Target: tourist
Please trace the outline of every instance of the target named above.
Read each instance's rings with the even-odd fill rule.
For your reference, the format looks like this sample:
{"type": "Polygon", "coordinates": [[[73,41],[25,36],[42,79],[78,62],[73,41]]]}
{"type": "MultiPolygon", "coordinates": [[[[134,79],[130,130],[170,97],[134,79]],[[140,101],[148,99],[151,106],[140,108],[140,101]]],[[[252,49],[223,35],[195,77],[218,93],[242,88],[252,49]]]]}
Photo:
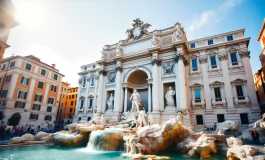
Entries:
{"type": "Polygon", "coordinates": [[[0,126],[0,140],[4,140],[5,136],[4,135],[5,129],[4,131],[4,126],[0,126]]]}
{"type": "Polygon", "coordinates": [[[14,136],[15,131],[14,128],[11,128],[9,132],[10,132],[10,138],[13,138],[14,136]]]}
{"type": "Polygon", "coordinates": [[[214,131],[215,131],[217,127],[215,122],[214,124],[214,131]]]}
{"type": "Polygon", "coordinates": [[[253,130],[251,133],[251,136],[255,144],[256,144],[256,134],[253,130]]]}
{"type": "Polygon", "coordinates": [[[30,133],[31,125],[29,125],[27,129],[27,133],[30,133]]]}
{"type": "Polygon", "coordinates": [[[31,127],[30,133],[33,135],[35,131],[35,128],[33,124],[31,127]]]}
{"type": "Polygon", "coordinates": [[[256,137],[255,136],[256,140],[256,144],[257,144],[261,143],[259,141],[259,134],[255,129],[254,134],[256,137]]]}

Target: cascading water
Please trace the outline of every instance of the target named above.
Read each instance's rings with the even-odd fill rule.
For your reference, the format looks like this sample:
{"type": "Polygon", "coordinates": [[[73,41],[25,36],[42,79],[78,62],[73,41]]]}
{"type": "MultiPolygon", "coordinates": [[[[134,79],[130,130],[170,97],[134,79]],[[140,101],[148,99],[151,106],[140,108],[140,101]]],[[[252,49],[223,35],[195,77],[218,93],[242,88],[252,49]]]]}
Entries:
{"type": "Polygon", "coordinates": [[[106,129],[104,130],[100,130],[92,131],[87,145],[87,149],[91,151],[121,151],[123,148],[123,138],[122,140],[123,133],[124,131],[120,129],[106,129]]]}

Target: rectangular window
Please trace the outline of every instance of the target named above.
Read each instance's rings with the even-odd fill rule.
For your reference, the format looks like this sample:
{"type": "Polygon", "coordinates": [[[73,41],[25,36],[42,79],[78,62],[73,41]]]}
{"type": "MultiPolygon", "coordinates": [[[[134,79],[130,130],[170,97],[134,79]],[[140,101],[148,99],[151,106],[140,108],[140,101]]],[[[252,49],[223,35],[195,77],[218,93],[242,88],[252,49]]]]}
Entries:
{"type": "Polygon", "coordinates": [[[28,92],[20,91],[19,90],[18,97],[18,98],[25,99],[26,99],[27,93],[28,92]]]}
{"type": "Polygon", "coordinates": [[[220,123],[224,122],[225,120],[224,114],[218,114],[217,117],[217,122],[220,123]]]}
{"type": "Polygon", "coordinates": [[[236,87],[236,88],[238,100],[244,100],[245,99],[243,91],[243,86],[241,85],[237,86],[236,87]]]}
{"type": "Polygon", "coordinates": [[[12,75],[7,75],[5,79],[5,82],[11,82],[12,75]]]}
{"type": "Polygon", "coordinates": [[[41,107],[41,105],[37,104],[33,104],[32,110],[36,110],[40,111],[41,107]]]}
{"type": "Polygon", "coordinates": [[[212,56],[210,57],[211,65],[212,69],[217,68],[216,57],[217,56],[212,56]]]}
{"type": "Polygon", "coordinates": [[[56,86],[54,85],[51,86],[51,91],[54,92],[56,92],[56,86]]]}
{"type": "Polygon", "coordinates": [[[31,112],[30,117],[29,119],[34,120],[38,120],[38,114],[34,114],[32,113],[31,112]]]}
{"type": "Polygon", "coordinates": [[[238,65],[237,54],[235,53],[231,53],[230,56],[232,64],[233,65],[238,65]]]}
{"type": "Polygon", "coordinates": [[[52,107],[51,106],[47,106],[47,110],[45,111],[49,112],[52,112],[52,107]]]}
{"type": "Polygon", "coordinates": [[[84,100],[82,98],[81,103],[80,109],[82,109],[84,104],[84,100]]]}
{"type": "Polygon", "coordinates": [[[45,116],[44,120],[47,121],[51,121],[52,120],[52,116],[45,116]]]}
{"type": "Polygon", "coordinates": [[[228,35],[230,36],[227,36],[227,41],[232,41],[233,40],[233,36],[232,35],[228,35]]]}
{"type": "Polygon", "coordinates": [[[201,102],[201,93],[200,89],[195,89],[194,92],[195,99],[195,103],[197,103],[201,102]]]}
{"type": "Polygon", "coordinates": [[[5,65],[4,63],[1,69],[1,70],[5,70],[6,63],[5,65]]]}
{"type": "Polygon", "coordinates": [[[216,101],[222,101],[221,93],[221,89],[218,87],[219,88],[214,88],[215,100],[216,101]]]}
{"type": "Polygon", "coordinates": [[[15,106],[13,107],[18,108],[23,108],[21,109],[25,108],[25,104],[27,103],[23,102],[16,101],[15,104],[15,106]]]}
{"type": "Polygon", "coordinates": [[[49,96],[48,103],[49,104],[54,104],[54,98],[50,97],[49,96]]]}
{"type": "Polygon", "coordinates": [[[203,115],[196,115],[196,119],[197,125],[203,125],[204,124],[203,121],[203,115]]]}
{"type": "Polygon", "coordinates": [[[0,100],[0,106],[2,107],[6,107],[6,100],[2,100],[1,102],[0,100]]]}
{"type": "Polygon", "coordinates": [[[198,59],[192,59],[192,70],[194,71],[198,71],[197,60],[198,59]]]}
{"type": "Polygon", "coordinates": [[[68,96],[66,96],[66,99],[68,99],[68,96]]]}
{"type": "Polygon", "coordinates": [[[73,98],[71,99],[74,99],[74,95],[70,96],[73,98]]]}
{"type": "Polygon", "coordinates": [[[240,114],[241,124],[249,124],[248,114],[246,113],[242,113],[244,114],[240,114]]]}
{"type": "Polygon", "coordinates": [[[94,86],[94,77],[92,77],[91,80],[91,86],[94,86]]]}
{"type": "Polygon", "coordinates": [[[93,65],[92,68],[95,68],[97,66],[93,65]]]}
{"type": "Polygon", "coordinates": [[[212,45],[213,44],[213,40],[208,40],[208,45],[212,45]]]}
{"type": "Polygon", "coordinates": [[[73,106],[74,102],[75,101],[71,101],[71,106],[73,106]]]}
{"type": "Polygon", "coordinates": [[[82,86],[85,87],[86,85],[86,79],[84,77],[82,86]]]}
{"type": "Polygon", "coordinates": [[[44,82],[39,81],[38,86],[38,88],[43,89],[43,86],[44,82]]]}
{"type": "Polygon", "coordinates": [[[0,98],[6,98],[8,91],[9,90],[4,89],[6,90],[2,90],[2,92],[0,96],[0,98]]]}
{"type": "Polygon", "coordinates": [[[22,76],[21,80],[21,84],[23,84],[28,85],[29,81],[29,78],[25,78],[27,77],[22,76]]]}
{"type": "Polygon", "coordinates": [[[10,63],[10,68],[13,68],[15,65],[15,61],[14,61],[10,63]]]}
{"type": "Polygon", "coordinates": [[[54,74],[53,79],[56,80],[58,79],[58,75],[56,74],[54,74]]]}
{"type": "Polygon", "coordinates": [[[64,88],[64,91],[66,91],[66,88],[64,88]]]}
{"type": "Polygon", "coordinates": [[[91,108],[93,104],[93,99],[90,99],[89,106],[89,108],[91,108]]]}
{"type": "Polygon", "coordinates": [[[74,108],[70,108],[69,112],[72,113],[73,109],[74,108]]]}
{"type": "Polygon", "coordinates": [[[45,76],[46,74],[46,70],[44,69],[41,70],[41,75],[45,76]]]}
{"type": "Polygon", "coordinates": [[[190,44],[190,48],[192,49],[195,48],[195,42],[194,44],[190,44]]]}
{"type": "Polygon", "coordinates": [[[84,70],[87,70],[87,67],[85,67],[84,70]]]}
{"type": "Polygon", "coordinates": [[[26,66],[25,70],[26,69],[28,70],[31,71],[32,65],[27,63],[26,66]]]}
{"type": "Polygon", "coordinates": [[[36,94],[34,100],[35,101],[41,102],[42,100],[42,95],[40,95],[36,94]]]}

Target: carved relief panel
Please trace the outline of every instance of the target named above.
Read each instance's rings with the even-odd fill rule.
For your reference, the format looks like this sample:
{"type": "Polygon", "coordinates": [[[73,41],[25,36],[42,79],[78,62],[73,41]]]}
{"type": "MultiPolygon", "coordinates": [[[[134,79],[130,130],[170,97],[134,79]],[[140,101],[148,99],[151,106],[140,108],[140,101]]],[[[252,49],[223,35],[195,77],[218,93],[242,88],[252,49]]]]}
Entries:
{"type": "Polygon", "coordinates": [[[112,72],[108,72],[107,79],[108,79],[107,83],[114,83],[115,82],[116,72],[114,71],[112,72]]]}
{"type": "Polygon", "coordinates": [[[174,61],[170,61],[166,62],[163,62],[162,68],[163,66],[163,75],[166,75],[175,74],[174,67],[175,64],[174,61]]]}

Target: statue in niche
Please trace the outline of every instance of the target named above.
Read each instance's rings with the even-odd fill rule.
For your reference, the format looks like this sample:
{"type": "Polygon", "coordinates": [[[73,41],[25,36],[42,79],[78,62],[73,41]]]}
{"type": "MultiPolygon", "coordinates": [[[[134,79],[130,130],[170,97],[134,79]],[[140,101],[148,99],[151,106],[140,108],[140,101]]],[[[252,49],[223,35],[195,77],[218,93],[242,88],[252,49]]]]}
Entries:
{"type": "Polygon", "coordinates": [[[121,56],[122,50],[122,46],[121,46],[123,42],[124,41],[119,41],[119,42],[116,47],[116,56],[121,56]]]}
{"type": "Polygon", "coordinates": [[[167,107],[168,106],[174,106],[174,99],[175,91],[171,89],[173,88],[170,86],[169,85],[169,89],[165,96],[166,100],[167,107]]]}
{"type": "Polygon", "coordinates": [[[174,72],[174,62],[172,61],[168,62],[163,63],[164,74],[166,75],[167,74],[173,74],[174,72]]]}
{"type": "Polygon", "coordinates": [[[158,39],[155,32],[153,32],[152,39],[151,38],[152,47],[157,47],[158,45],[158,39]]]}
{"type": "Polygon", "coordinates": [[[141,110],[139,113],[138,118],[138,122],[139,126],[138,127],[146,126],[146,120],[147,116],[145,112],[145,110],[141,110]]]}
{"type": "Polygon", "coordinates": [[[108,110],[113,110],[113,105],[114,99],[113,94],[112,92],[108,101],[107,100],[108,110]]]}
{"type": "Polygon", "coordinates": [[[132,102],[132,107],[130,112],[135,112],[136,111],[138,112],[142,109],[140,109],[142,105],[141,102],[140,95],[135,88],[133,91],[133,93],[130,98],[130,99],[132,102]]]}

